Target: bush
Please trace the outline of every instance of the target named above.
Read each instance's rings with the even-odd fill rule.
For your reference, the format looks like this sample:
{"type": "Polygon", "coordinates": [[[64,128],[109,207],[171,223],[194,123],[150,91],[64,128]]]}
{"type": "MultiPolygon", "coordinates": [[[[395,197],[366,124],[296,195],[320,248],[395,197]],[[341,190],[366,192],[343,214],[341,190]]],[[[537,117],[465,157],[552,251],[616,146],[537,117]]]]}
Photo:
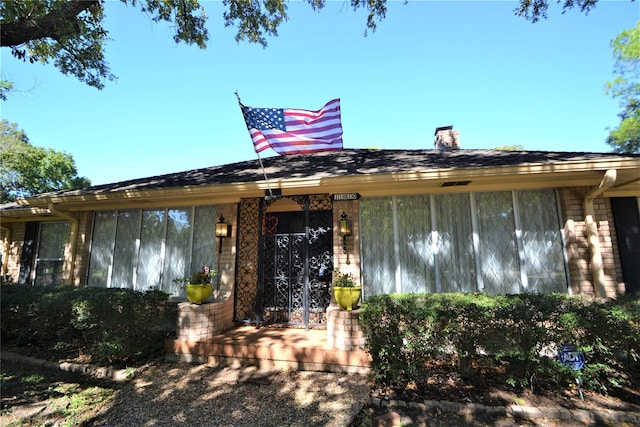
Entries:
{"type": "Polygon", "coordinates": [[[363,304],[361,318],[367,349],[371,353],[373,374],[381,383],[394,387],[427,377],[427,360],[431,357],[443,357],[458,365],[462,376],[467,378],[473,375],[474,362],[491,358],[508,368],[510,376],[508,382],[515,386],[534,388],[536,381],[550,381],[560,385],[574,384],[577,378],[586,388],[605,392],[611,387],[620,387],[624,382],[630,369],[637,369],[640,355],[640,300],[637,296],[622,296],[616,300],[599,300],[582,296],[529,294],[492,296],[484,294],[412,294],[382,295],[371,297],[363,304]],[[557,354],[563,343],[574,343],[587,357],[587,363],[582,370],[572,371],[559,363],[557,354]]]}
{"type": "Polygon", "coordinates": [[[54,354],[67,354],[72,351],[90,356],[93,363],[125,366],[130,364],[143,362],[163,354],[164,338],[169,336],[174,319],[170,319],[166,303],[169,295],[159,291],[140,292],[126,289],[111,289],[88,287],[79,288],[67,286],[51,287],[37,287],[7,284],[1,286],[1,317],[0,329],[2,341],[4,345],[30,346],[37,350],[54,354]]]}

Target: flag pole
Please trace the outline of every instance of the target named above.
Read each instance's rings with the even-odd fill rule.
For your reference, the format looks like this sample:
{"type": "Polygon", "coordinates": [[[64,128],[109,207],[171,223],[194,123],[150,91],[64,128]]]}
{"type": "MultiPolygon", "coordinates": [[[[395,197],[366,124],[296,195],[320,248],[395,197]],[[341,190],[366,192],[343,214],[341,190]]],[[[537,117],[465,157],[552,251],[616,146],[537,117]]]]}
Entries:
{"type": "MultiPolygon", "coordinates": [[[[262,160],[258,151],[256,151],[256,154],[258,158],[263,174],[266,183],[269,196],[266,197],[267,200],[275,200],[276,197],[274,196],[272,191],[270,185],[262,160]]],[[[237,89],[235,92],[241,111],[244,106],[241,102],[237,89]]],[[[243,118],[244,116],[244,110],[243,112],[243,118]]]]}

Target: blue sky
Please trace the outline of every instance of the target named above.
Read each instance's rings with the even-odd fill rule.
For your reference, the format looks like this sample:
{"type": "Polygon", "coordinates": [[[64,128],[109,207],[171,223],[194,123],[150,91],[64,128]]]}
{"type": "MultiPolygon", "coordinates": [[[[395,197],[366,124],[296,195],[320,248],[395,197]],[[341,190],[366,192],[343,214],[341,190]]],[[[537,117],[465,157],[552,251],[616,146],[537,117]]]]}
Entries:
{"type": "MultiPolygon", "coordinates": [[[[234,42],[235,29],[223,27],[221,2],[205,1],[210,39],[206,50],[173,42],[171,27],[155,23],[136,9],[114,1],[106,4],[106,25],[110,38],[105,55],[117,80],[99,91],[57,71],[53,65],[25,64],[13,58],[6,47],[1,50],[2,77],[14,81],[17,90],[2,102],[1,116],[25,130],[32,144],[73,154],[80,175],[100,184],[255,159],[256,155],[234,94],[237,89],[245,106],[317,109],[333,98],[341,98],[344,148],[432,149],[434,128],[453,124],[460,132],[461,148],[489,148],[520,143],[528,150],[611,152],[604,142],[609,128],[619,124],[617,101],[604,94],[604,83],[612,78],[613,61],[610,41],[620,32],[634,26],[640,17],[639,2],[601,0],[588,16],[575,10],[562,14],[557,6],[550,7],[549,19],[533,24],[514,15],[515,1],[411,1],[407,4],[390,0],[386,19],[379,23],[377,31],[364,37],[366,13],[354,11],[341,1],[328,1],[324,10],[315,13],[305,2],[289,3],[290,20],[281,25],[278,37],[268,38],[269,47],[234,42]]],[[[261,157],[275,154],[267,149],[261,157]]]]}

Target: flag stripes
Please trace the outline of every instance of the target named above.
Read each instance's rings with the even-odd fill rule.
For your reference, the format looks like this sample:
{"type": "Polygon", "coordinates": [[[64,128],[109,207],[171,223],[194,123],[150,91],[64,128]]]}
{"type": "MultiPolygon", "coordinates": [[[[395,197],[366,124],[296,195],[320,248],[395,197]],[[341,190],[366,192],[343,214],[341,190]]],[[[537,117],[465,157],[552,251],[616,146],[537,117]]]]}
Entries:
{"type": "Polygon", "coordinates": [[[298,109],[284,109],[247,107],[240,104],[255,149],[258,153],[270,147],[279,154],[298,154],[337,150],[343,150],[340,102],[339,98],[330,101],[319,110],[314,111],[298,109]]]}

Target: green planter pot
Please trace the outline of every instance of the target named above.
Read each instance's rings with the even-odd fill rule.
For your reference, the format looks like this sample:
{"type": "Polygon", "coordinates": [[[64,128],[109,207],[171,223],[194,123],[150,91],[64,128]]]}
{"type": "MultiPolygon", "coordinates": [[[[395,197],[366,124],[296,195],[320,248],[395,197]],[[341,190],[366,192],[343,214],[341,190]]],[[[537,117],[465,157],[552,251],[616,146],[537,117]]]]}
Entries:
{"type": "Polygon", "coordinates": [[[212,284],[186,284],[186,291],[187,297],[190,302],[194,304],[200,304],[205,301],[209,298],[212,292],[212,284]]]}
{"type": "Polygon", "coordinates": [[[334,286],[334,293],[336,300],[339,305],[341,309],[351,311],[353,308],[357,308],[361,295],[362,288],[361,286],[349,287],[342,287],[334,286]]]}

